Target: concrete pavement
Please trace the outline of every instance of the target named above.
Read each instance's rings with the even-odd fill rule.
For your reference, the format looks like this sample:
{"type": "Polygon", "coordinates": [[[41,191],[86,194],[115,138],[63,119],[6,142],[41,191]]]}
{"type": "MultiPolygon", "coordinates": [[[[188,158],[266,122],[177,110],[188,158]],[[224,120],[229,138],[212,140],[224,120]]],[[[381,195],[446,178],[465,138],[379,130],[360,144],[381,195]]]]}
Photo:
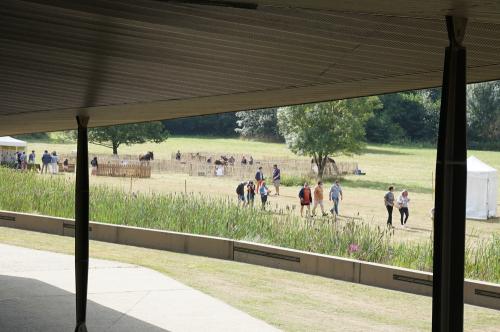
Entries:
{"type": "MultiPolygon", "coordinates": [[[[276,329],[220,301],[150,269],[123,263],[101,260],[91,259],[89,275],[89,297],[87,319],[89,331],[277,331],[276,329]]],[[[73,331],[75,319],[74,274],[74,256],[35,250],[0,244],[0,331],[73,331]]]]}

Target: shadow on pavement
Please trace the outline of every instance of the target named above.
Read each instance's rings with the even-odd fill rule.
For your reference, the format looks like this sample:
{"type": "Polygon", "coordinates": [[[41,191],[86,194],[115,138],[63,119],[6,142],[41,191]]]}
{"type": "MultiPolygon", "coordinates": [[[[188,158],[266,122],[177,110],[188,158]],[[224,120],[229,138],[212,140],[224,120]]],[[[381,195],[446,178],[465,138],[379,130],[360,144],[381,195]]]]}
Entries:
{"type": "MultiPolygon", "coordinates": [[[[0,275],[0,331],[73,331],[75,326],[75,295],[64,290],[35,279],[20,277],[0,275]]],[[[120,312],[88,300],[87,309],[87,323],[88,331],[134,331],[157,332],[168,332],[168,331],[120,312]]]]}

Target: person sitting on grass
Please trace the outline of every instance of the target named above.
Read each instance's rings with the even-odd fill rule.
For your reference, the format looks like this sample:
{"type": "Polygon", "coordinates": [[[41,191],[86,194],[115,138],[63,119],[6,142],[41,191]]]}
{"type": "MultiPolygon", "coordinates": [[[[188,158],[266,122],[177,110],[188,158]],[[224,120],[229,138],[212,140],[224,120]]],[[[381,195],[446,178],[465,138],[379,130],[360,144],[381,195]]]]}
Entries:
{"type": "Polygon", "coordinates": [[[247,185],[247,205],[253,207],[254,203],[255,194],[256,190],[255,185],[253,182],[254,181],[249,181],[247,185]]]}
{"type": "Polygon", "coordinates": [[[240,202],[243,208],[245,205],[245,187],[247,183],[246,182],[242,182],[240,183],[239,183],[236,189],[236,191],[238,199],[238,206],[240,206],[240,202]]]}
{"type": "Polygon", "coordinates": [[[317,185],[314,189],[313,198],[313,204],[312,215],[315,216],[316,209],[319,204],[323,216],[327,215],[324,210],[324,205],[323,200],[324,196],[323,191],[323,186],[322,181],[318,181],[317,185]]]}
{"type": "Polygon", "coordinates": [[[262,210],[265,210],[265,206],[267,202],[268,196],[270,193],[271,192],[266,185],[265,181],[262,181],[259,188],[259,192],[261,196],[262,208],[262,210]]]}
{"type": "Polygon", "coordinates": [[[301,206],[301,210],[300,211],[301,217],[303,216],[303,212],[304,206],[307,206],[307,209],[306,216],[310,215],[310,206],[312,198],[311,191],[309,187],[308,183],[304,183],[304,185],[299,192],[299,197],[301,206]]]}

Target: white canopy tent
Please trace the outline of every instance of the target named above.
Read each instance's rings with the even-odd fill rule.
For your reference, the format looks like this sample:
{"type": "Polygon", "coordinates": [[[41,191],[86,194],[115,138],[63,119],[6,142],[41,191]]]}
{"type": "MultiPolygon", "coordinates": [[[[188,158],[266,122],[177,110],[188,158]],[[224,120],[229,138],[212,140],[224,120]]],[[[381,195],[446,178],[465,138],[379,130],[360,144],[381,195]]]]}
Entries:
{"type": "Polygon", "coordinates": [[[0,162],[3,163],[16,162],[16,157],[15,155],[17,151],[25,151],[27,144],[25,141],[20,140],[13,138],[9,136],[0,137],[0,162]]]}
{"type": "Polygon", "coordinates": [[[496,216],[498,180],[497,170],[491,167],[473,156],[472,156],[467,159],[467,190],[466,213],[466,218],[477,219],[487,219],[496,216]]]}

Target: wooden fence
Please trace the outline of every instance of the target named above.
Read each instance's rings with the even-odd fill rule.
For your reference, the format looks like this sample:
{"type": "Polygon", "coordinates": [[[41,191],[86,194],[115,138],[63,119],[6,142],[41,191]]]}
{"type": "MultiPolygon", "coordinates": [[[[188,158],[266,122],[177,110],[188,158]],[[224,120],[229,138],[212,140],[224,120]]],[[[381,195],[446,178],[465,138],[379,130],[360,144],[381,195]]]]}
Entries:
{"type": "MultiPolygon", "coordinates": [[[[91,157],[97,156],[100,170],[98,175],[108,176],[143,177],[150,177],[151,172],[156,173],[178,173],[188,174],[192,176],[217,176],[232,177],[240,179],[253,179],[258,167],[262,167],[265,176],[269,179],[272,173],[273,165],[276,163],[281,170],[283,175],[308,177],[317,174],[317,169],[310,159],[274,158],[263,159],[263,158],[254,159],[253,165],[245,164],[241,164],[241,159],[242,155],[233,154],[235,161],[233,165],[226,165],[221,168],[214,165],[215,157],[221,155],[216,153],[210,154],[205,152],[195,153],[186,152],[188,153],[181,153],[181,160],[175,160],[175,153],[172,153],[172,160],[164,160],[158,159],[148,162],[148,170],[140,170],[142,163],[138,161],[138,156],[128,155],[124,155],[116,156],[108,154],[92,154],[91,157]],[[213,156],[212,163],[207,163],[207,157],[213,156]]],[[[327,164],[324,172],[324,176],[334,176],[352,174],[358,167],[357,162],[336,162],[327,164]]],[[[63,158],[68,158],[71,165],[76,158],[71,154],[63,158]]],[[[224,155],[231,156],[229,153],[224,155]]]]}
{"type": "Polygon", "coordinates": [[[151,178],[151,167],[148,163],[134,164],[117,164],[110,163],[108,164],[99,164],[97,171],[95,175],[100,176],[123,177],[146,178],[151,178]]]}

